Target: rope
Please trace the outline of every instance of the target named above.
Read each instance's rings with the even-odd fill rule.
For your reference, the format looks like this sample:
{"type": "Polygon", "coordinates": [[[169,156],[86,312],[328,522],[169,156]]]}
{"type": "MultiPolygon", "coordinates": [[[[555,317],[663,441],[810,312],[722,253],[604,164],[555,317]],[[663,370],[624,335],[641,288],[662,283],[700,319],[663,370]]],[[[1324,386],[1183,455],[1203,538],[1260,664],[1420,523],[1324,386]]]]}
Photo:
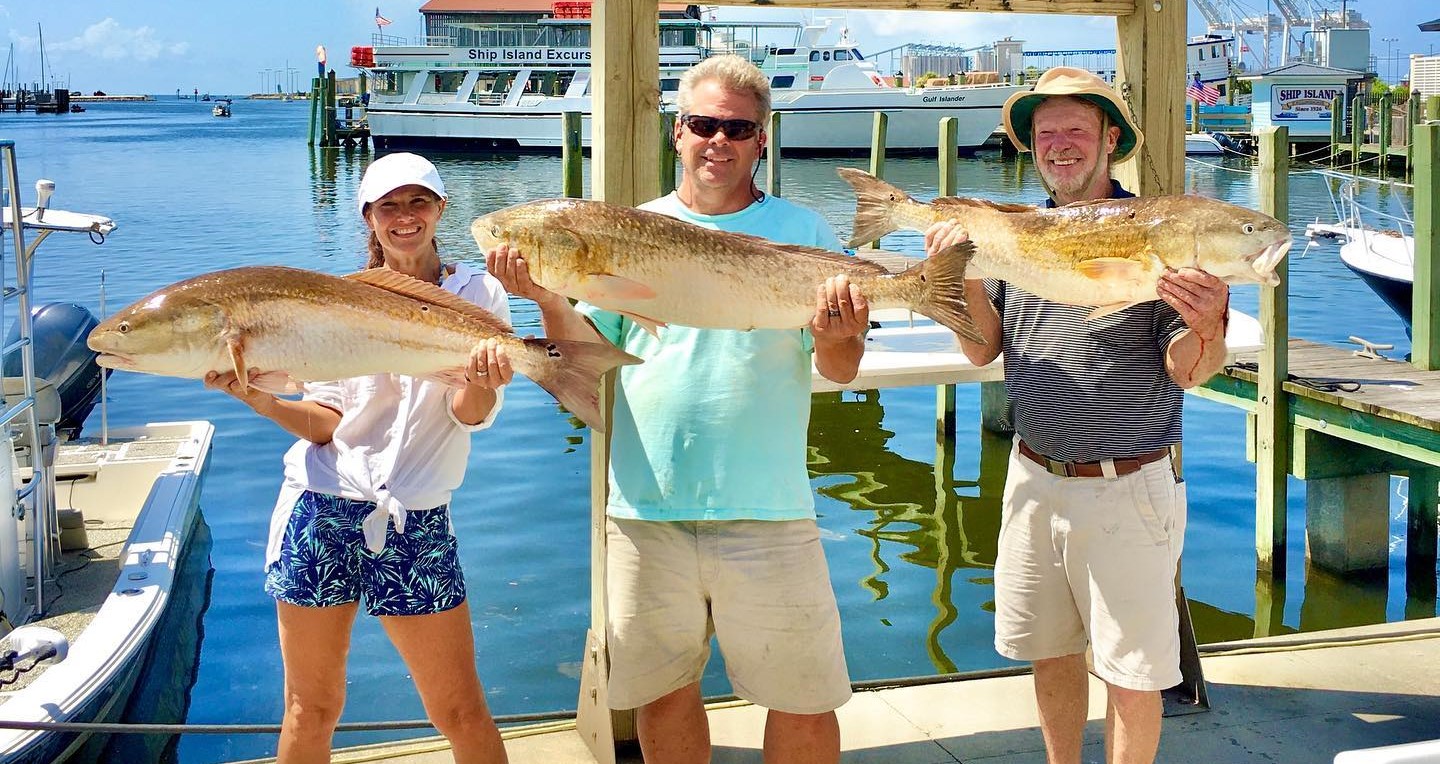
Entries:
{"type": "MultiPolygon", "coordinates": [[[[0,729],[111,734],[278,734],[281,730],[280,724],[262,724],[120,723],[0,720],[0,729]]],[[[409,720],[341,723],[336,726],[336,732],[369,731],[387,731],[421,729],[435,729],[429,720],[409,720]]],[[[575,711],[562,711],[528,714],[518,714],[493,717],[496,725],[510,725],[543,722],[558,722],[573,721],[576,715],[575,711]]]]}
{"type": "MultiPolygon", "coordinates": [[[[1303,377],[1293,374],[1288,374],[1286,380],[1307,388],[1322,392],[1344,392],[1351,393],[1360,391],[1364,385],[1356,381],[1331,378],[1303,377]]],[[[1225,367],[1226,371],[1237,369],[1259,374],[1258,363],[1246,361],[1240,361],[1225,367]]]]}

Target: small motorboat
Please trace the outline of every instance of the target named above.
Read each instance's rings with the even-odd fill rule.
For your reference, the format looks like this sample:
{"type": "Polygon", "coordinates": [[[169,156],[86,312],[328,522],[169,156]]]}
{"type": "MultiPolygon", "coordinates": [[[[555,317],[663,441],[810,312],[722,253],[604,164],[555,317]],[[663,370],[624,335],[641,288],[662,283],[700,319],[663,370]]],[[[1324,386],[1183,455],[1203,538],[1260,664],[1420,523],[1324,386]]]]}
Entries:
{"type": "Polygon", "coordinates": [[[225,117],[227,118],[231,116],[231,99],[217,99],[212,109],[213,116],[218,117],[225,117]]]}
{"type": "Polygon", "coordinates": [[[1306,226],[1306,233],[1312,242],[1321,239],[1339,242],[1341,262],[1364,281],[1403,322],[1408,337],[1412,332],[1412,301],[1414,277],[1415,245],[1413,220],[1399,217],[1365,206],[1355,199],[1358,177],[1320,169],[1317,173],[1343,180],[1338,192],[1332,191],[1332,199],[1337,215],[1337,223],[1316,222],[1306,226]],[[1362,213],[1367,213],[1373,218],[1384,220],[1388,228],[1379,228],[1366,224],[1362,219],[1362,213]]]}
{"type": "MultiPolygon", "coordinates": [[[[197,571],[181,567],[195,538],[206,536],[197,505],[211,449],[213,426],[205,421],[165,422],[111,430],[102,422],[97,436],[80,437],[88,414],[103,398],[104,374],[85,342],[97,319],[85,308],[68,302],[30,305],[35,250],[47,236],[59,232],[83,233],[99,243],[116,228],[109,217],[47,208],[55,183],[37,181],[35,206],[21,206],[13,141],[0,140],[5,206],[0,217],[0,233],[16,244],[5,252],[5,266],[18,269],[0,296],[14,320],[0,354],[0,425],[0,491],[15,510],[0,513],[0,762],[125,761],[153,760],[133,754],[98,751],[112,742],[92,733],[20,728],[34,723],[117,721],[149,680],[142,671],[155,644],[199,631],[187,586],[197,571]]],[[[154,718],[156,702],[146,695],[147,717],[154,718]]]]}

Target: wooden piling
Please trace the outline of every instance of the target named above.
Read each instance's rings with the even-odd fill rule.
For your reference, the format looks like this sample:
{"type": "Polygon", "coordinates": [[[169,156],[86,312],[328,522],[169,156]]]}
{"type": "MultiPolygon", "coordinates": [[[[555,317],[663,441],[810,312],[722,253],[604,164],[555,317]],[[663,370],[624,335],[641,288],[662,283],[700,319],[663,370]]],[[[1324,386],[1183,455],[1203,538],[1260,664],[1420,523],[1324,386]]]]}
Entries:
{"type": "MultiPolygon", "coordinates": [[[[957,153],[958,149],[958,118],[946,116],[939,121],[937,147],[939,168],[938,195],[944,197],[956,195],[958,182],[957,153]]],[[[956,386],[952,384],[936,386],[937,403],[936,408],[936,437],[941,442],[952,442],[956,434],[956,386]]],[[[953,474],[953,469],[945,474],[953,474]]]]}
{"type": "Polygon", "coordinates": [[[582,113],[572,111],[562,113],[562,196],[569,198],[580,198],[584,196],[583,184],[582,113]]]}
{"type": "Polygon", "coordinates": [[[1440,121],[1440,95],[1432,95],[1427,100],[1426,117],[1428,121],[1440,121]]]}
{"type": "Polygon", "coordinates": [[[321,78],[315,77],[312,82],[310,101],[309,128],[307,132],[307,145],[314,146],[316,142],[317,134],[319,106],[321,95],[321,78]]]}
{"type": "Polygon", "coordinates": [[[1440,173],[1435,166],[1440,160],[1440,122],[1430,122],[1417,128],[1414,145],[1411,149],[1415,156],[1414,199],[1414,243],[1412,322],[1413,332],[1412,363],[1420,369],[1434,370],[1440,367],[1440,332],[1434,324],[1440,317],[1440,283],[1435,269],[1440,259],[1440,173]]]}
{"type": "Polygon", "coordinates": [[[769,116],[766,130],[767,134],[766,155],[766,192],[772,196],[781,196],[781,161],[782,157],[781,140],[781,113],[772,110],[769,116]]]}
{"type": "Polygon", "coordinates": [[[1356,96],[1352,101],[1351,111],[1350,152],[1349,162],[1352,172],[1359,174],[1359,166],[1361,159],[1361,147],[1364,141],[1365,127],[1365,109],[1364,102],[1360,96],[1356,96]]]}
{"type": "Polygon", "coordinates": [[[1420,99],[1413,95],[1406,102],[1405,134],[1407,139],[1407,149],[1405,157],[1405,169],[1407,181],[1413,179],[1415,160],[1415,140],[1417,128],[1421,123],[1420,99]]]}
{"type": "Polygon", "coordinates": [[[883,178],[884,172],[888,123],[888,114],[876,111],[874,115],[869,167],[870,174],[878,178],[883,178]]]}
{"type": "MultiPolygon", "coordinates": [[[[1260,353],[1257,402],[1256,467],[1256,522],[1257,572],[1278,580],[1284,578],[1287,531],[1286,523],[1290,430],[1286,394],[1281,385],[1288,375],[1288,263],[1284,259],[1274,270],[1280,280],[1277,286],[1260,288],[1260,318],[1265,347],[1260,353]]],[[[1258,134],[1260,163],[1260,210],[1281,221],[1288,222],[1288,190],[1289,150],[1288,127],[1271,127],[1258,134]]]]}
{"type": "Polygon", "coordinates": [[[1383,175],[1388,169],[1388,154],[1392,136],[1393,126],[1391,96],[1387,93],[1380,97],[1377,108],[1377,117],[1379,121],[1378,137],[1379,147],[1378,169],[1383,175]]]}
{"type": "Polygon", "coordinates": [[[662,111],[660,115],[660,123],[659,195],[664,196],[674,191],[676,187],[676,166],[677,156],[676,152],[675,131],[676,113],[662,111]]]}
{"type": "Polygon", "coordinates": [[[1329,163],[1332,168],[1337,164],[1338,146],[1342,143],[1344,126],[1343,100],[1341,96],[1336,96],[1331,102],[1331,135],[1330,140],[1329,163]]]}
{"type": "Polygon", "coordinates": [[[336,74],[333,70],[329,70],[326,75],[326,80],[323,124],[325,129],[325,138],[323,145],[327,147],[333,147],[338,146],[339,142],[337,126],[337,116],[336,95],[337,89],[336,74]]]}

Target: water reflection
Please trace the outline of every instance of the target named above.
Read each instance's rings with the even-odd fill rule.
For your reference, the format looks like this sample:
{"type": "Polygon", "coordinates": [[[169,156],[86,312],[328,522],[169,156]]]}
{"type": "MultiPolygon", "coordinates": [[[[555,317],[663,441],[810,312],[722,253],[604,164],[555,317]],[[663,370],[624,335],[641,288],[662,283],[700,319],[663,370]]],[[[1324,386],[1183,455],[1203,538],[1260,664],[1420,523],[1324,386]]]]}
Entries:
{"type": "MultiPolygon", "coordinates": [[[[886,447],[895,434],[882,426],[885,412],[881,404],[881,390],[816,395],[812,405],[809,466],[812,477],[845,476],[851,480],[826,484],[817,491],[871,516],[856,533],[869,540],[873,572],[858,583],[880,601],[890,595],[885,576],[892,569],[885,555],[886,545],[899,545],[898,561],[934,570],[935,582],[930,598],[934,611],[925,635],[927,652],[936,672],[956,672],[957,666],[941,646],[941,635],[960,615],[954,601],[954,573],[962,568],[991,570],[994,564],[1010,439],[981,430],[979,447],[981,474],[977,479],[954,480],[956,440],[937,437],[936,461],[929,463],[906,458],[886,447]]],[[[987,600],[980,608],[988,611],[994,608],[987,600]]]]}

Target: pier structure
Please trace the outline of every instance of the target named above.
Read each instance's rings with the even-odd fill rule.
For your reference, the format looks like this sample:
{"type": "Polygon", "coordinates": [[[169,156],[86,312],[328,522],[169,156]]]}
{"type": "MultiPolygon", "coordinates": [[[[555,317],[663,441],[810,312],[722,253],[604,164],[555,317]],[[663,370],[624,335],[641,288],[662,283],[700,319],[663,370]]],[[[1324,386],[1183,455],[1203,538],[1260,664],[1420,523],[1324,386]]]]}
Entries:
{"type": "Polygon", "coordinates": [[[1332,167],[1343,167],[1351,172],[1360,173],[1373,166],[1375,173],[1382,175],[1401,169],[1407,177],[1413,176],[1420,161],[1416,148],[1417,134],[1427,122],[1440,121],[1440,96],[1431,95],[1423,99],[1418,96],[1409,97],[1402,107],[1395,104],[1389,94],[1376,98],[1364,95],[1354,96],[1347,104],[1337,98],[1332,104],[1329,143],[1329,162],[1332,167]]]}
{"type": "Polygon", "coordinates": [[[307,136],[307,145],[325,148],[346,147],[368,148],[369,129],[364,116],[364,95],[366,91],[366,79],[363,72],[359,77],[360,99],[347,98],[343,104],[338,100],[336,74],[334,70],[329,70],[324,77],[313,77],[310,98],[310,115],[307,136]]]}

